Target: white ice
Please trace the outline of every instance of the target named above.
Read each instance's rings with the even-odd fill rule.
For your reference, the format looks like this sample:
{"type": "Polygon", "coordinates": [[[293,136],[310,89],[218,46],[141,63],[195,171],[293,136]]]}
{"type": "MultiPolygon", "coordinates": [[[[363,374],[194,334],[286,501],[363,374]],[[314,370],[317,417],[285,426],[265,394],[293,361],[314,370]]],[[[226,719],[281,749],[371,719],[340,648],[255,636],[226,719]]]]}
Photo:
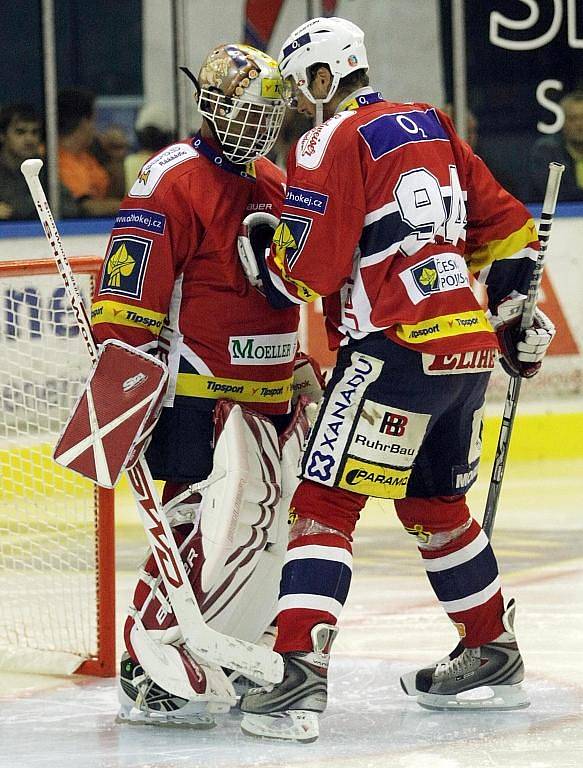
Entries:
{"type": "MultiPolygon", "coordinates": [[[[330,674],[329,707],[321,719],[321,739],[312,745],[283,744],[249,739],[239,732],[238,715],[225,716],[214,730],[205,732],[114,724],[117,707],[115,681],[0,675],[0,767],[9,768],[234,768],[238,766],[289,766],[351,768],[565,768],[583,765],[583,677],[582,673],[583,579],[582,532],[583,462],[558,462],[515,467],[508,469],[493,539],[502,573],[505,596],[517,598],[517,633],[527,669],[526,688],[532,703],[528,709],[515,712],[428,712],[400,691],[399,675],[442,656],[456,644],[457,636],[434,599],[418,559],[413,540],[400,531],[390,508],[371,503],[358,529],[353,587],[341,623],[330,674]]],[[[123,565],[134,557],[136,529],[121,528],[118,546],[123,565]]],[[[119,575],[119,622],[134,579],[128,566],[119,575]]],[[[475,514],[480,520],[487,478],[471,494],[475,514]]]]}

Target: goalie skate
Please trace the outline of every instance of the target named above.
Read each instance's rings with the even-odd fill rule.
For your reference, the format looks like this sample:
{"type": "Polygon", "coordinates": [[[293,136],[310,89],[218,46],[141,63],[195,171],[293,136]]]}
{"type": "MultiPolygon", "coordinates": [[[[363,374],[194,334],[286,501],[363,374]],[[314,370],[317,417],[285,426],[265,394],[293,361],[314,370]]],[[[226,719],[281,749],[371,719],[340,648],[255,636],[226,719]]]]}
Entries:
{"type": "Polygon", "coordinates": [[[315,741],[319,735],[318,713],[323,712],[327,703],[327,674],[329,659],[329,649],[337,633],[336,627],[320,623],[312,629],[313,652],[284,653],[284,676],[281,683],[252,689],[241,697],[240,707],[244,715],[240,728],[245,735],[280,740],[297,741],[309,743],[315,741]]]}
{"type": "Polygon", "coordinates": [[[417,701],[423,708],[440,710],[463,709],[513,710],[527,707],[530,703],[520,684],[524,677],[524,666],[514,632],[515,602],[511,599],[503,616],[504,632],[492,642],[476,648],[465,648],[460,645],[447,657],[433,665],[401,678],[401,684],[406,693],[417,696],[417,701]]]}
{"type": "Polygon", "coordinates": [[[192,702],[166,691],[147,676],[142,667],[131,659],[125,652],[122,657],[118,693],[120,708],[116,719],[117,723],[140,724],[189,728],[201,730],[213,728],[216,724],[214,718],[207,713],[207,706],[205,702],[192,702]]]}

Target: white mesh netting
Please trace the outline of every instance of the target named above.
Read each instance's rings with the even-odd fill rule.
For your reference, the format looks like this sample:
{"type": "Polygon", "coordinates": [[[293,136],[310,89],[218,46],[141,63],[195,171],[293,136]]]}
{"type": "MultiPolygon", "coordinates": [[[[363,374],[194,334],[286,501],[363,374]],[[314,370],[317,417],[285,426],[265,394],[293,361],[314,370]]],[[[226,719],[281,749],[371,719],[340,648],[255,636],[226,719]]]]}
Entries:
{"type": "MultiPolygon", "coordinates": [[[[93,484],[58,466],[51,459],[52,447],[88,373],[89,360],[64,294],[64,289],[58,274],[5,276],[0,265],[0,480],[0,667],[39,672],[71,673],[83,660],[97,653],[96,499],[93,484]]],[[[85,274],[77,279],[87,301],[91,290],[91,277],[85,274]]]]}

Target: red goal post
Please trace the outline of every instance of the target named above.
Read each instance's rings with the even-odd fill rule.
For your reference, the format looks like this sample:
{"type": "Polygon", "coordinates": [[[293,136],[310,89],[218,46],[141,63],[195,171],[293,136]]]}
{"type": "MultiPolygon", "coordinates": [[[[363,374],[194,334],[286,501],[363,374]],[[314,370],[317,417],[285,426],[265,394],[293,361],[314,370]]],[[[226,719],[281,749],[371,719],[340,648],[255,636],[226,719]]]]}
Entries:
{"type": "MultiPolygon", "coordinates": [[[[20,671],[68,674],[73,672],[107,677],[115,675],[115,564],[113,491],[96,486],[52,461],[52,448],[89,372],[90,362],[53,259],[0,261],[0,533],[0,668],[20,671]]],[[[69,259],[87,305],[91,300],[101,262],[99,257],[83,256],[69,259]]]]}

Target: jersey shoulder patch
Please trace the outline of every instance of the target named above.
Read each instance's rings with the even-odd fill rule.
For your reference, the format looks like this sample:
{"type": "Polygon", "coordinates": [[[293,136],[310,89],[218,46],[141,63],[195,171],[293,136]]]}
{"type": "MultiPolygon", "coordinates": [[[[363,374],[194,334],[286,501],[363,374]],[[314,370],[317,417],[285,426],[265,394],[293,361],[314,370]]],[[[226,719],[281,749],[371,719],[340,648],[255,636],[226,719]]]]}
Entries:
{"type": "Polygon", "coordinates": [[[328,148],[333,135],[344,121],[356,115],[355,111],[350,110],[334,115],[322,124],[306,132],[299,140],[296,146],[296,162],[298,166],[311,170],[318,168],[321,164],[328,148]]]}
{"type": "Polygon", "coordinates": [[[199,153],[188,143],[176,143],[166,148],[148,161],[142,168],[136,180],[128,193],[129,197],[147,198],[152,195],[164,175],[174,168],[191,159],[199,157],[199,153]]]}

